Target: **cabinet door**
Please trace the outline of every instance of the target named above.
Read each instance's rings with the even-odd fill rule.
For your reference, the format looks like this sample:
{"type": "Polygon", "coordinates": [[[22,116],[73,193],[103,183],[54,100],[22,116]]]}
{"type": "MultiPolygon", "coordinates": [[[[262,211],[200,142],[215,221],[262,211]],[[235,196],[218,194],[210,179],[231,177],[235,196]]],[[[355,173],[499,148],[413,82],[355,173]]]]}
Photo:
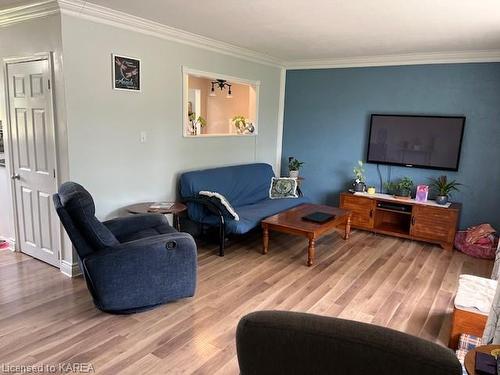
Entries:
{"type": "Polygon", "coordinates": [[[415,205],[412,210],[412,216],[411,235],[417,237],[436,241],[440,241],[448,243],[453,241],[456,230],[458,216],[458,212],[452,209],[438,208],[426,206],[421,206],[415,205]]]}
{"type": "Polygon", "coordinates": [[[341,208],[347,209],[352,212],[351,221],[351,225],[354,227],[369,229],[372,229],[374,225],[374,217],[375,201],[371,199],[357,196],[355,195],[341,195],[341,208]]]}

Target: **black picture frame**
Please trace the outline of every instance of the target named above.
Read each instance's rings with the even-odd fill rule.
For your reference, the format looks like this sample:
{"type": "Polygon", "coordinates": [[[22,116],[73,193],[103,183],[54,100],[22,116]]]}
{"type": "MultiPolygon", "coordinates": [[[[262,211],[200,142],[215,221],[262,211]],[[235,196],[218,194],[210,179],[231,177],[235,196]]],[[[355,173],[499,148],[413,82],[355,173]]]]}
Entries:
{"type": "Polygon", "coordinates": [[[137,92],[141,92],[141,60],[137,58],[118,54],[112,54],[113,80],[113,90],[119,90],[137,92]]]}

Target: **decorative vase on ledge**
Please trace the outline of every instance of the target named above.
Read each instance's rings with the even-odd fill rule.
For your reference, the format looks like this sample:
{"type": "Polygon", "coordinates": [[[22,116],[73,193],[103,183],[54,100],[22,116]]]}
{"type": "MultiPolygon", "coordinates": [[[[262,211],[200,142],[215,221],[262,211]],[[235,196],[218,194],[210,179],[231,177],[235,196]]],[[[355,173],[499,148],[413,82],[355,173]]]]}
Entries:
{"type": "Polygon", "coordinates": [[[299,174],[299,170],[290,170],[289,173],[289,177],[292,178],[298,178],[299,174]]]}

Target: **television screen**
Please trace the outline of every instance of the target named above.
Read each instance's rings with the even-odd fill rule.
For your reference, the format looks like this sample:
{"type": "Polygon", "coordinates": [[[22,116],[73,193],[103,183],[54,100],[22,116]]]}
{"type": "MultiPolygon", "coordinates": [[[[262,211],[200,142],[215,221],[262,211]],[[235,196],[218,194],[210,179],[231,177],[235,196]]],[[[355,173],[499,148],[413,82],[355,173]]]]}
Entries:
{"type": "Polygon", "coordinates": [[[385,115],[372,114],[371,119],[367,158],[367,162],[385,164],[448,170],[458,170],[465,117],[461,116],[446,117],[442,116],[385,115]]]}

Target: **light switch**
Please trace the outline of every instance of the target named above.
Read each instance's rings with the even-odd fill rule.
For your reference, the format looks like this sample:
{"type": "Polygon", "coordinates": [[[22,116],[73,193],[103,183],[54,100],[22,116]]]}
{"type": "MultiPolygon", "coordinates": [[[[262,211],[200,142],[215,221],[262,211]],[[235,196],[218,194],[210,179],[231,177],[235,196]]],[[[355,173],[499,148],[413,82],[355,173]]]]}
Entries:
{"type": "Polygon", "coordinates": [[[147,141],[147,135],[146,131],[141,131],[140,134],[140,143],[146,143],[147,141]]]}

